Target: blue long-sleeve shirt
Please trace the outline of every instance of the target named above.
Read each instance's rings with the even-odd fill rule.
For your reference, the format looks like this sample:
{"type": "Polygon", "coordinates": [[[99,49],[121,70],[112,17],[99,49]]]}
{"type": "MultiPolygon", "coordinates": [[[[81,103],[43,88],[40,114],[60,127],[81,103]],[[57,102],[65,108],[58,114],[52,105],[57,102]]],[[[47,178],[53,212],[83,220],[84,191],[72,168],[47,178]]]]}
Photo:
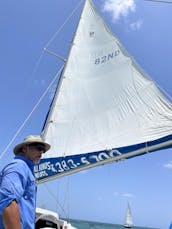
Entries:
{"type": "Polygon", "coordinates": [[[4,168],[0,173],[0,229],[4,229],[3,223],[2,220],[2,213],[5,208],[15,199],[18,204],[20,212],[20,216],[21,228],[24,229],[34,229],[35,227],[35,219],[36,197],[36,192],[35,179],[33,173],[34,163],[24,157],[17,155],[11,163],[10,163],[6,166],[4,168]]]}

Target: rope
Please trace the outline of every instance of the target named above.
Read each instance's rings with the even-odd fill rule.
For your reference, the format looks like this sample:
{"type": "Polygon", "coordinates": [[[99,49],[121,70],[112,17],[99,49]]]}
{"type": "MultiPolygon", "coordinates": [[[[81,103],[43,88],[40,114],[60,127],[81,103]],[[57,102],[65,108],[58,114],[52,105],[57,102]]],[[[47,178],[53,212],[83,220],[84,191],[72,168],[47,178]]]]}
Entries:
{"type": "Polygon", "coordinates": [[[38,101],[35,105],[30,113],[21,125],[17,131],[14,135],[9,143],[6,147],[5,150],[1,153],[0,158],[1,159],[9,148],[18,135],[21,131],[30,118],[31,116],[39,105],[49,90],[56,80],[60,72],[62,71],[63,67],[64,66],[62,66],[55,76],[51,82],[48,87],[41,96],[38,101]]]}

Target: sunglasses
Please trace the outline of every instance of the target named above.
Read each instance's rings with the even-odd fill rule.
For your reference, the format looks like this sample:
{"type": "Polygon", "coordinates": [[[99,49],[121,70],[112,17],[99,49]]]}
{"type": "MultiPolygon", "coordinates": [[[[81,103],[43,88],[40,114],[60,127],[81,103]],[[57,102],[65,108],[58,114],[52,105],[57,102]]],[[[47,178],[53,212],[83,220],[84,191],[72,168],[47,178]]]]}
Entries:
{"type": "Polygon", "coordinates": [[[28,145],[29,147],[33,147],[37,149],[39,151],[43,151],[45,154],[46,149],[45,151],[45,146],[41,144],[37,144],[33,143],[28,145]]]}

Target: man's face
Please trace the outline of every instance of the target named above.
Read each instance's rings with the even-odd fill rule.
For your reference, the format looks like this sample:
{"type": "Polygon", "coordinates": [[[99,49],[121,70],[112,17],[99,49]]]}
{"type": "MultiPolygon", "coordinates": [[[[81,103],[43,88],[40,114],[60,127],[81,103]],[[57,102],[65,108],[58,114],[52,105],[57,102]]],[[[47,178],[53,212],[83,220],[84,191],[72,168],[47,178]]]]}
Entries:
{"type": "Polygon", "coordinates": [[[37,143],[32,143],[32,144],[25,146],[23,150],[24,150],[24,156],[28,159],[34,162],[35,163],[39,163],[40,159],[41,159],[42,153],[46,152],[45,151],[45,148],[43,144],[37,143]]]}

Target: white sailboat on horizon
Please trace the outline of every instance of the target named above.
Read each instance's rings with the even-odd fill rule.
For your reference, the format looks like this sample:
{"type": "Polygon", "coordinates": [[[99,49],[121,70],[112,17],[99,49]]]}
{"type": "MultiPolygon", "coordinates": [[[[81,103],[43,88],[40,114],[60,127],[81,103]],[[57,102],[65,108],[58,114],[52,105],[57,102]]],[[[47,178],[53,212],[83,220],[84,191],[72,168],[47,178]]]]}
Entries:
{"type": "Polygon", "coordinates": [[[125,221],[124,226],[126,228],[131,228],[133,224],[132,213],[131,212],[131,208],[129,204],[129,202],[127,206],[125,221]]]}

